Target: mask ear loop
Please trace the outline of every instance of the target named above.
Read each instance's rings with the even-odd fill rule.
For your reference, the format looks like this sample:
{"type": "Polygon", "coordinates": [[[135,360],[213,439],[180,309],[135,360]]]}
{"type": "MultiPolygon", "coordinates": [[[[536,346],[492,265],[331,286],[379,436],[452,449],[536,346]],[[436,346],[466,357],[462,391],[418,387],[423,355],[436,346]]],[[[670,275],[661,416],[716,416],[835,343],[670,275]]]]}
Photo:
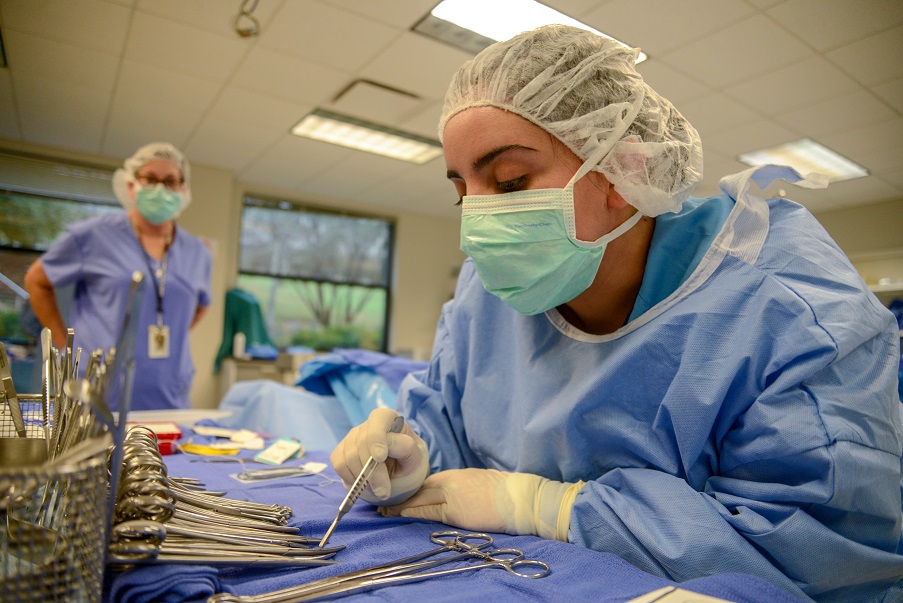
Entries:
{"type": "Polygon", "coordinates": [[[645,87],[640,87],[637,91],[637,97],[630,110],[624,117],[619,128],[609,138],[606,144],[599,147],[587,158],[564,188],[567,193],[571,203],[564,203],[562,209],[569,239],[576,245],[583,248],[594,249],[604,246],[634,226],[641,219],[643,214],[638,210],[635,214],[612,231],[591,242],[577,240],[576,229],[574,187],[577,182],[594,168],[601,164],[614,147],[626,133],[636,118],[645,99],[645,87]]]}

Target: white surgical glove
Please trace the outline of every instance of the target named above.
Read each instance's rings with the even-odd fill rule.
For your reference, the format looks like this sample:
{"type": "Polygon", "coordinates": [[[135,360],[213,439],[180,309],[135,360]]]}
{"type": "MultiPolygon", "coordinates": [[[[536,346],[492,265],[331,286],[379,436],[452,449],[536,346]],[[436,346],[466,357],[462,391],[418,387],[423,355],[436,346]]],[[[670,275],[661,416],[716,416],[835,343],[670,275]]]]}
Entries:
{"type": "Polygon", "coordinates": [[[351,486],[370,456],[380,463],[374,471],[361,495],[363,499],[374,504],[393,505],[405,500],[420,488],[429,473],[429,457],[425,442],[405,423],[403,430],[397,434],[388,432],[399,413],[386,408],[374,409],[365,422],[352,429],[333,451],[329,460],[347,488],[351,486]]]}
{"type": "Polygon", "coordinates": [[[439,472],[427,478],[419,492],[401,504],[382,506],[379,511],[384,515],[418,518],[441,522],[467,530],[497,532],[519,535],[536,535],[548,539],[567,541],[572,505],[585,482],[562,483],[531,474],[503,472],[490,469],[461,469],[439,472]]]}

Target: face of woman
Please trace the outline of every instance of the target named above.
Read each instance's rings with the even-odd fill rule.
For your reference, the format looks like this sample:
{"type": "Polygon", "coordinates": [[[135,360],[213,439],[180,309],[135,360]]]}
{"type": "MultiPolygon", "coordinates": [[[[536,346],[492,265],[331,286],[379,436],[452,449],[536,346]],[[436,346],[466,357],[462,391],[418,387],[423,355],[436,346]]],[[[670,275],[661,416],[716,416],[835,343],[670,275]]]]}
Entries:
{"type": "MultiPolygon", "coordinates": [[[[181,171],[175,164],[170,161],[162,159],[156,159],[147,163],[137,170],[135,174],[135,180],[142,186],[153,186],[159,183],[164,185],[165,188],[176,192],[180,192],[184,190],[181,171]]],[[[134,187],[130,185],[130,190],[134,200],[134,187]]]]}
{"type": "MultiPolygon", "coordinates": [[[[447,122],[443,137],[443,143],[448,177],[454,185],[458,195],[488,195],[543,188],[564,188],[583,162],[562,143],[541,128],[517,115],[495,107],[474,107],[458,113],[447,122]]],[[[606,208],[605,197],[611,186],[603,175],[597,172],[590,172],[575,184],[576,238],[592,242],[618,226],[606,208]]]]}

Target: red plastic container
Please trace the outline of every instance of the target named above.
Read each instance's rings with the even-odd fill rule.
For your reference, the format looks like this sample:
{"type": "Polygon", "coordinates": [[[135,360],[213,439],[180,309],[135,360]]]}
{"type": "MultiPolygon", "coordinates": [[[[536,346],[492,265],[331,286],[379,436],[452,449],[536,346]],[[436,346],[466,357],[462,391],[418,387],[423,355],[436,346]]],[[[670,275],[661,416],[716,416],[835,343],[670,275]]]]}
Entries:
{"type": "Polygon", "coordinates": [[[137,425],[141,425],[150,429],[156,434],[158,447],[161,455],[170,455],[176,451],[176,442],[182,437],[182,432],[177,424],[170,422],[127,422],[128,426],[137,425]]]}

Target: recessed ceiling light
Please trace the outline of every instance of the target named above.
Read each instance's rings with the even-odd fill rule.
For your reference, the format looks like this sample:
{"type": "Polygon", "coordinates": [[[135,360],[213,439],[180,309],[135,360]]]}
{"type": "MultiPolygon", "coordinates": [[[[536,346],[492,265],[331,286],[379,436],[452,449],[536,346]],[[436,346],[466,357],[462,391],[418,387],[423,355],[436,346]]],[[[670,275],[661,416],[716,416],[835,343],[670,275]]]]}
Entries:
{"type": "MultiPolygon", "coordinates": [[[[561,24],[575,26],[614,40],[626,48],[631,46],[541,3],[531,0],[443,0],[415,26],[414,30],[473,53],[478,52],[496,41],[508,39],[519,33],[547,24],[561,24]]],[[[649,57],[641,51],[635,63],[639,63],[649,57]]]]}
{"type": "Polygon", "coordinates": [[[743,154],[738,157],[739,161],[751,166],[757,166],[767,164],[778,164],[791,166],[803,175],[814,172],[823,174],[828,177],[829,182],[835,182],[862,177],[869,174],[868,170],[818,143],[810,139],[802,139],[773,147],[743,154]]]}
{"type": "Polygon", "coordinates": [[[305,116],[290,132],[295,135],[418,164],[422,164],[442,154],[442,147],[438,141],[347,116],[318,109],[305,116]]]}

